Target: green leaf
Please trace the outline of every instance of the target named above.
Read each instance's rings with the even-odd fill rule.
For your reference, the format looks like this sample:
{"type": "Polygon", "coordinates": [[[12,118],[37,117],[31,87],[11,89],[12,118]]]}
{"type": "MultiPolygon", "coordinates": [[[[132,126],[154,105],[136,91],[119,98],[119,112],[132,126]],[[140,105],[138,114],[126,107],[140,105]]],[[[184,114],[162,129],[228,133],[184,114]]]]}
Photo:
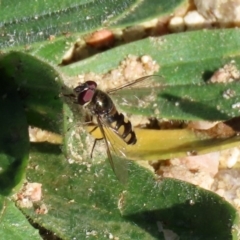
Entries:
{"type": "MultiPolygon", "coordinates": [[[[185,34],[172,35],[151,39],[146,39],[130,44],[112,49],[96,56],[62,68],[67,75],[75,75],[90,72],[98,73],[104,88],[104,73],[114,69],[129,53],[129,52],[138,56],[142,52],[147,52],[160,66],[160,70],[158,73],[162,77],[153,77],[145,80],[145,88],[140,87],[136,88],[132,87],[123,89],[113,93],[111,96],[116,104],[119,111],[123,111],[130,114],[150,116],[161,118],[189,120],[209,120],[213,121],[230,119],[235,116],[239,116],[239,109],[233,107],[238,101],[240,89],[238,81],[223,83],[207,83],[207,79],[206,75],[220,68],[225,64],[234,60],[237,68],[239,68],[239,58],[238,53],[240,32],[237,30],[229,30],[203,31],[184,33],[185,34]],[[227,90],[232,90],[235,94],[230,98],[225,98],[223,93],[227,90]],[[216,42],[210,46],[207,42],[216,42]],[[179,59],[181,59],[181,65],[179,65],[179,59]]],[[[128,150],[127,155],[129,159],[148,160],[165,159],[175,157],[185,156],[192,151],[202,154],[208,152],[238,146],[239,142],[239,137],[227,139],[214,139],[210,136],[187,130],[159,131],[136,129],[138,142],[135,146],[126,147],[128,150]]],[[[79,110],[73,110],[76,116],[71,116],[66,113],[67,118],[73,119],[73,125],[77,126],[79,121],[81,121],[79,110]]],[[[71,141],[68,133],[66,139],[70,140],[70,145],[75,147],[75,154],[82,154],[81,150],[78,146],[78,139],[71,141]]],[[[85,142],[84,136],[81,141],[85,142]]],[[[115,143],[117,141],[112,135],[115,143]]],[[[70,146],[65,143],[65,147],[70,146]]],[[[72,81],[68,83],[73,85],[72,81]]]]}
{"type": "Polygon", "coordinates": [[[163,78],[155,79],[155,83],[162,84],[160,88],[156,88],[152,81],[146,80],[147,89],[136,91],[132,94],[132,89],[125,89],[118,93],[113,95],[113,98],[124,111],[149,116],[154,116],[173,119],[189,119],[222,120],[226,120],[239,115],[238,108],[233,107],[238,101],[240,89],[237,81],[223,84],[211,84],[207,83],[208,78],[218,69],[233,61],[236,68],[240,68],[239,43],[240,31],[235,29],[224,30],[189,32],[182,34],[159,37],[146,39],[115,48],[103,53],[74,64],[67,66],[62,69],[67,75],[76,75],[82,73],[92,72],[97,73],[105,73],[116,68],[121,61],[130,53],[136,56],[140,56],[144,54],[148,54],[157,62],[160,67],[158,74],[163,78]],[[152,88],[156,97],[151,103],[146,104],[146,108],[136,108],[139,104],[138,99],[145,100],[152,92],[152,88]],[[236,94],[229,99],[223,97],[224,91],[233,89],[236,94]],[[129,105],[123,107],[121,104],[123,96],[129,105]],[[159,114],[155,115],[156,109],[159,114]]]}
{"type": "Polygon", "coordinates": [[[1,211],[0,220],[1,221],[0,228],[0,234],[2,239],[13,240],[17,239],[20,240],[32,239],[33,240],[40,240],[42,239],[39,234],[38,231],[31,226],[26,218],[22,213],[15,205],[15,204],[6,198],[1,197],[0,200],[1,211]]]}
{"type": "Polygon", "coordinates": [[[164,117],[168,119],[187,120],[207,120],[211,121],[222,120],[227,120],[240,114],[238,108],[234,108],[234,104],[238,103],[240,88],[238,82],[211,84],[207,83],[197,84],[187,84],[183,81],[181,84],[167,85],[166,84],[158,89],[155,86],[153,94],[150,84],[147,90],[139,89],[135,89],[136,93],[132,95],[132,89],[124,90],[115,98],[116,103],[121,106],[122,97],[130,104],[122,107],[123,111],[131,112],[134,114],[159,117],[164,117]],[[234,91],[235,95],[228,99],[223,96],[227,90],[234,91]],[[143,100],[146,104],[146,107],[135,108],[135,106],[139,106],[143,100]],[[156,96],[155,100],[149,102],[148,97],[151,93],[153,97],[156,96]]]}
{"type": "Polygon", "coordinates": [[[157,225],[160,221],[164,223],[164,228],[173,230],[182,239],[205,239],[209,237],[217,239],[233,239],[237,235],[238,213],[231,205],[215,194],[179,180],[167,179],[156,181],[150,172],[141,168],[134,163],[129,163],[129,172],[128,185],[122,186],[116,179],[108,163],[91,164],[91,160],[86,158],[69,164],[63,157],[59,148],[49,144],[32,144],[30,167],[27,174],[29,181],[42,183],[44,198],[39,204],[44,203],[48,209],[48,213],[44,215],[37,215],[33,209],[22,209],[35,222],[54,232],[58,236],[64,239],[84,239],[107,238],[111,235],[124,239],[163,239],[163,233],[159,232],[157,225]],[[38,162],[38,167],[33,168],[38,162]]]}
{"type": "Polygon", "coordinates": [[[3,0],[1,3],[0,15],[1,17],[0,22],[2,26],[1,31],[1,37],[0,44],[1,48],[19,45],[25,45],[45,40],[51,35],[59,36],[67,32],[76,32],[81,33],[88,32],[103,26],[108,27],[113,25],[116,27],[136,24],[157,16],[167,14],[187,1],[182,0],[174,1],[159,1],[155,0],[154,3],[150,0],[141,1],[131,0],[127,0],[123,1],[119,0],[105,0],[100,2],[83,0],[79,1],[65,0],[60,2],[50,1],[46,2],[42,0],[35,2],[29,2],[9,1],[3,0]]]}
{"type": "Polygon", "coordinates": [[[12,52],[2,56],[2,60],[1,65],[5,70],[7,79],[13,79],[16,83],[16,87],[23,103],[25,109],[28,122],[29,125],[38,127],[47,130],[53,131],[59,133],[61,128],[62,120],[61,112],[62,110],[62,102],[59,98],[60,89],[59,80],[60,82],[60,77],[56,71],[54,70],[52,66],[46,63],[41,60],[24,53],[18,52],[12,52]]]}
{"type": "MultiPolygon", "coordinates": [[[[80,132],[74,145],[80,151],[74,156],[68,155],[64,157],[59,146],[48,144],[33,144],[31,152],[31,160],[27,174],[29,181],[43,183],[43,201],[47,206],[49,212],[45,215],[38,215],[34,209],[22,210],[34,221],[65,239],[85,239],[108,238],[112,235],[124,239],[163,239],[163,234],[156,228],[159,221],[167,223],[165,228],[173,230],[181,239],[205,239],[209,237],[219,239],[237,239],[238,231],[238,213],[232,206],[215,195],[189,184],[174,180],[166,179],[160,182],[153,179],[153,175],[133,163],[129,163],[129,186],[121,186],[108,164],[102,163],[105,157],[105,153],[95,154],[93,163],[89,158],[87,132],[80,132]]],[[[213,120],[226,119],[239,115],[238,110],[230,108],[238,101],[238,86],[235,82],[224,85],[207,85],[206,80],[218,69],[233,60],[239,68],[239,31],[235,29],[217,31],[194,32],[142,40],[104,52],[79,63],[61,69],[67,78],[86,72],[105,73],[117,67],[122,60],[129,54],[140,56],[148,54],[160,65],[159,75],[163,77],[163,86],[156,90],[155,102],[159,108],[162,117],[188,119],[209,119],[213,120]],[[221,98],[225,89],[235,89],[236,95],[228,100],[221,98]]],[[[10,9],[4,9],[4,27],[2,31],[1,46],[25,44],[48,39],[49,35],[58,35],[65,31],[81,30],[81,34],[95,29],[102,24],[102,20],[106,20],[106,24],[115,27],[140,22],[145,18],[156,16],[146,10],[147,1],[135,2],[109,1],[111,17],[106,10],[104,4],[95,6],[95,2],[80,2],[70,6],[67,1],[59,3],[50,3],[46,5],[41,2],[30,4],[11,2],[4,2],[6,8],[9,3],[10,9]],[[18,8],[17,12],[12,12],[13,6],[18,8]],[[13,16],[18,18],[13,22],[13,16]]],[[[59,76],[48,63],[21,53],[12,53],[5,56],[2,62],[8,81],[12,76],[20,88],[19,93],[28,111],[27,116],[29,123],[58,133],[62,118],[60,100],[53,101],[52,97],[59,93],[59,85],[53,81],[59,76]]],[[[41,42],[32,49],[32,54],[60,63],[59,57],[65,52],[65,37],[53,42],[41,42]]],[[[170,11],[184,1],[165,3],[164,12],[170,11]]],[[[128,101],[133,105],[125,111],[138,114],[135,101],[131,97],[128,101]]],[[[152,115],[152,104],[142,111],[147,116],[152,115]]],[[[67,142],[63,148],[68,149],[73,146],[67,142]]],[[[72,124],[77,128],[78,122],[75,118],[72,124]]],[[[76,35],[69,39],[75,43],[76,35]]],[[[148,9],[156,13],[157,8],[148,9]]],[[[126,96],[130,92],[122,92],[126,96]]],[[[118,102],[117,95],[113,99],[118,102]]],[[[227,143],[231,146],[231,139],[227,143]]]]}
{"type": "Polygon", "coordinates": [[[0,61],[0,70],[1,74],[0,89],[0,111],[1,113],[0,122],[1,127],[0,142],[0,190],[1,194],[7,195],[11,193],[13,188],[21,181],[24,175],[27,162],[29,146],[28,133],[28,127],[23,107],[19,98],[17,90],[17,86],[12,79],[9,79],[6,70],[3,66],[2,61],[0,61]]]}
{"type": "MultiPolygon", "coordinates": [[[[126,191],[122,196],[122,213],[128,220],[133,221],[145,229],[151,229],[155,227],[153,223],[163,222],[165,226],[177,232],[180,230],[180,238],[187,239],[232,239],[232,237],[237,237],[237,231],[238,215],[236,211],[230,204],[226,202],[219,196],[209,191],[204,190],[193,185],[173,179],[168,179],[166,178],[158,182],[146,177],[144,186],[140,181],[132,181],[131,191],[126,191]],[[141,195],[139,195],[139,189],[141,189],[141,195]],[[148,226],[145,224],[148,222],[148,226]]],[[[131,173],[134,177],[134,172],[131,173]]]]}

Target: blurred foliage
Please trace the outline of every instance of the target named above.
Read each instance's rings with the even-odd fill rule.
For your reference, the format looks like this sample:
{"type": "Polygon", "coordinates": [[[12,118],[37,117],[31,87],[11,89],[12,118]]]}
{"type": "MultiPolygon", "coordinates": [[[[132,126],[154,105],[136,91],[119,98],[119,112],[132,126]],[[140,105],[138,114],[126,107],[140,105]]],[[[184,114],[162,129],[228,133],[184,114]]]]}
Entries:
{"type": "MultiPolygon", "coordinates": [[[[88,149],[90,149],[87,131],[78,128],[82,113],[71,112],[72,106],[62,102],[61,92],[67,82],[71,85],[72,77],[89,72],[102,74],[114,69],[130,54],[137,56],[148,55],[160,66],[159,74],[159,88],[154,88],[155,99],[145,108],[136,108],[138,102],[132,96],[132,89],[124,89],[112,97],[120,105],[123,96],[130,103],[128,107],[120,106],[126,112],[173,119],[184,119],[226,120],[239,115],[239,109],[233,107],[239,100],[238,81],[221,84],[209,84],[208,80],[216,70],[231,63],[239,70],[239,43],[240,31],[237,29],[198,31],[145,39],[113,48],[81,61],[62,67],[56,65],[60,63],[67,47],[74,45],[76,39],[103,26],[115,28],[136,25],[144,21],[167,15],[186,3],[186,1],[140,1],[105,1],[97,2],[89,1],[33,2],[3,1],[1,3],[0,15],[1,31],[0,44],[1,48],[0,65],[1,76],[0,87],[1,132],[0,143],[1,225],[0,232],[4,239],[41,239],[39,233],[29,224],[28,220],[54,233],[62,239],[104,239],[113,237],[121,239],[165,239],[160,227],[170,229],[182,239],[237,239],[238,231],[238,212],[230,204],[215,194],[179,180],[171,179],[157,180],[151,172],[139,166],[133,161],[124,160],[129,170],[126,186],[120,183],[107,162],[105,153],[94,151],[94,159],[90,159],[88,149]],[[43,198],[29,209],[18,209],[10,198],[19,188],[24,180],[42,183],[43,198]],[[46,142],[32,143],[29,152],[28,125],[35,126],[59,134],[64,134],[63,146],[46,142]],[[36,210],[43,202],[47,207],[48,213],[44,215],[38,214],[36,210]],[[229,100],[222,96],[229,89],[236,93],[229,100]],[[159,107],[160,114],[156,113],[155,103],[159,107]],[[56,36],[50,41],[45,41],[52,35],[56,36]],[[28,154],[30,155],[27,170],[26,169],[28,154]]],[[[199,149],[203,152],[231,147],[238,144],[238,137],[220,141],[195,135],[190,132],[182,132],[179,136],[174,129],[170,134],[174,140],[167,151],[173,157],[193,149],[199,149]],[[186,148],[181,147],[180,135],[185,136],[186,148]]],[[[151,132],[137,129],[139,138],[151,150],[165,142],[167,133],[156,130],[151,132]],[[157,139],[154,143],[150,141],[151,134],[157,139]]],[[[153,86],[151,81],[144,90],[134,91],[135,95],[143,99],[151,93],[153,86]]],[[[167,155],[162,150],[157,153],[157,159],[167,155]]],[[[146,160],[151,155],[145,153],[146,160]]]]}

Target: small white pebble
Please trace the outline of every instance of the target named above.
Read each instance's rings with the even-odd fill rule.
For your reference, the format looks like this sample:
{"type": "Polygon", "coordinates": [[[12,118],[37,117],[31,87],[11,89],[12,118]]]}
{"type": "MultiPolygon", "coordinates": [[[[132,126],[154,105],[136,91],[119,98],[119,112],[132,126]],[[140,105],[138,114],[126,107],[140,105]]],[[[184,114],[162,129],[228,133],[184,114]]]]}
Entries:
{"type": "Polygon", "coordinates": [[[141,62],[145,64],[151,61],[152,61],[151,57],[147,55],[143,55],[141,58],[141,62]]]}
{"type": "Polygon", "coordinates": [[[239,208],[240,208],[240,199],[234,199],[233,201],[236,207],[239,208]]]}
{"type": "Polygon", "coordinates": [[[184,18],[184,22],[187,28],[187,30],[196,30],[201,29],[205,27],[207,27],[206,20],[202,17],[204,16],[200,15],[197,11],[192,11],[188,12],[186,16],[184,18]]]}
{"type": "Polygon", "coordinates": [[[68,158],[68,162],[69,164],[73,164],[75,162],[74,159],[68,158]]]}
{"type": "Polygon", "coordinates": [[[223,197],[225,193],[225,190],[223,189],[218,189],[216,192],[218,195],[223,197]]]}
{"type": "Polygon", "coordinates": [[[234,147],[236,148],[233,148],[231,152],[227,162],[227,166],[228,168],[232,168],[237,162],[240,152],[238,148],[234,147]]]}
{"type": "Polygon", "coordinates": [[[232,107],[233,109],[238,108],[240,108],[240,102],[238,102],[232,105],[232,107]]]}
{"type": "Polygon", "coordinates": [[[185,26],[184,21],[182,17],[180,17],[176,16],[178,17],[173,17],[169,22],[168,29],[172,32],[176,33],[179,32],[183,32],[185,28],[185,26]]]}

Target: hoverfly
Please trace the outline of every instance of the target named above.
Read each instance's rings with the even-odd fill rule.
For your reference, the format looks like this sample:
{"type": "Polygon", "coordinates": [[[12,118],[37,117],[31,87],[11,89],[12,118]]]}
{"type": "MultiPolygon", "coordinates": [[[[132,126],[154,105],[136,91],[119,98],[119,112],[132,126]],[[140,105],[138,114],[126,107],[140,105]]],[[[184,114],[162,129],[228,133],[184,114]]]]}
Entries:
{"type": "MultiPolygon", "coordinates": [[[[152,80],[160,78],[160,76],[154,75],[150,75],[134,80],[123,85],[119,87],[109,90],[105,92],[97,88],[97,83],[93,81],[87,81],[79,85],[73,89],[73,94],[63,95],[65,96],[74,97],[76,103],[82,106],[90,112],[90,116],[96,118],[97,126],[100,130],[106,146],[107,155],[111,166],[115,174],[120,181],[125,181],[122,178],[122,172],[117,172],[119,171],[116,165],[115,155],[119,155],[120,152],[124,157],[124,150],[117,149],[112,155],[111,151],[114,151],[114,149],[120,146],[114,146],[110,139],[108,132],[110,131],[117,135],[122,141],[124,143],[128,145],[132,145],[137,144],[137,137],[133,129],[132,124],[123,114],[118,111],[114,103],[109,95],[115,92],[128,87],[136,87],[140,82],[140,86],[143,81],[152,80]]],[[[93,149],[97,140],[96,138],[95,140],[93,149]]],[[[120,171],[127,171],[127,167],[126,169],[120,171]]]]}

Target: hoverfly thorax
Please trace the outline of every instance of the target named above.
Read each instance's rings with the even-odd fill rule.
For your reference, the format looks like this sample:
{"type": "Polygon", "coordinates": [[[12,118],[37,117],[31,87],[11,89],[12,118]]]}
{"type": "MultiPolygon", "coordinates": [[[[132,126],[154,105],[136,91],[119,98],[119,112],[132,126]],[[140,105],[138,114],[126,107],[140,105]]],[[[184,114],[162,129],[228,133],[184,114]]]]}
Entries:
{"type": "Polygon", "coordinates": [[[101,118],[105,118],[109,117],[109,114],[116,111],[114,111],[115,107],[113,103],[111,98],[104,92],[98,89],[97,89],[92,99],[92,100],[87,107],[93,115],[97,115],[103,117],[101,118]]]}
{"type": "Polygon", "coordinates": [[[88,81],[84,83],[75,88],[74,91],[77,96],[77,103],[85,107],[89,110],[92,115],[99,115],[103,117],[107,116],[115,107],[110,97],[104,92],[98,89],[97,88],[97,84],[93,81],[88,81]]]}

